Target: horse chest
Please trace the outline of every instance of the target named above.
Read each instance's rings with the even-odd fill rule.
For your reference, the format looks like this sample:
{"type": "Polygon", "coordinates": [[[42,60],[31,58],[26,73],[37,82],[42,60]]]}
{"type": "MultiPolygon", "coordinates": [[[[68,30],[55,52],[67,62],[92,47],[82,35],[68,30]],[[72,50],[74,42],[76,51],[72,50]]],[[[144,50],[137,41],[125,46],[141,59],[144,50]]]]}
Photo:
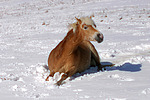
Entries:
{"type": "Polygon", "coordinates": [[[89,48],[83,47],[78,47],[77,51],[77,55],[78,55],[76,59],[75,57],[76,60],[75,61],[77,65],[78,69],[78,72],[82,72],[89,68],[91,59],[91,52],[89,48]]]}

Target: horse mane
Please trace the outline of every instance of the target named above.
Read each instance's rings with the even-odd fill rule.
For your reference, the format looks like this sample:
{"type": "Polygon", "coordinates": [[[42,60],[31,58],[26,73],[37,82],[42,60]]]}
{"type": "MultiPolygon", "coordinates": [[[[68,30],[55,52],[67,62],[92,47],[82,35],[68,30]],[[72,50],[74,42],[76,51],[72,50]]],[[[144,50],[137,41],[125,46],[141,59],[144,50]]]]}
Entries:
{"type": "MultiPolygon", "coordinates": [[[[61,48],[57,50],[59,50],[58,54],[55,54],[59,57],[62,55],[63,51],[64,48],[63,48],[65,44],[74,34],[76,30],[78,25],[77,21],[71,24],[69,24],[68,29],[69,30],[67,34],[64,38],[60,43],[61,44],[57,44],[59,45],[55,48],[61,48]]],[[[79,19],[83,22],[81,24],[91,25],[96,26],[94,22],[91,17],[82,17],[79,19]]]]}
{"type": "MultiPolygon", "coordinates": [[[[91,17],[81,17],[80,19],[82,22],[82,24],[91,25],[95,26],[96,27],[95,23],[94,22],[91,17]]],[[[76,28],[77,24],[77,22],[75,22],[73,23],[68,25],[68,29],[69,31],[73,29],[73,33],[75,33],[76,28]]]]}

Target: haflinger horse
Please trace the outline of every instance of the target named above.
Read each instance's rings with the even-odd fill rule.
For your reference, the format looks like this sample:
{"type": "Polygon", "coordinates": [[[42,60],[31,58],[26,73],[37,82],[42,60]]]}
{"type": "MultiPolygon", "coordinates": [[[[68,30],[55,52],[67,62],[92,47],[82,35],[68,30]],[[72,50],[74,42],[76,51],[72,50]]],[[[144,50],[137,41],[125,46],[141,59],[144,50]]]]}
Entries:
{"type": "Polygon", "coordinates": [[[100,44],[103,40],[103,34],[99,31],[96,29],[96,25],[92,19],[91,17],[83,17],[79,19],[77,17],[76,20],[78,22],[71,24],[71,28],[65,37],[51,52],[48,59],[48,65],[50,72],[50,74],[46,79],[47,82],[49,79],[49,77],[53,77],[56,72],[63,73],[60,80],[58,81],[57,81],[56,85],[60,86],[63,82],[66,79],[77,73],[80,73],[86,70],[91,66],[98,66],[98,72],[100,69],[101,71],[103,67],[100,63],[100,58],[94,46],[90,41],[96,41],[100,44]]]}

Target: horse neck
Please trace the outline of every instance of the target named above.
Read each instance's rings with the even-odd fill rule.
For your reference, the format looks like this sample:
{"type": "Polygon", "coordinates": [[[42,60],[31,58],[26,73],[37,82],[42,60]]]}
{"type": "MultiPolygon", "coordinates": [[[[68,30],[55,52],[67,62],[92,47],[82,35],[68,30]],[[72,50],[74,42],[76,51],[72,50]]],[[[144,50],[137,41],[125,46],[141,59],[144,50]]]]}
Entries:
{"type": "Polygon", "coordinates": [[[77,49],[79,45],[83,40],[82,35],[81,37],[80,31],[75,31],[77,32],[73,33],[73,29],[68,32],[66,37],[64,38],[63,43],[63,47],[66,52],[70,54],[71,53],[77,49]]]}

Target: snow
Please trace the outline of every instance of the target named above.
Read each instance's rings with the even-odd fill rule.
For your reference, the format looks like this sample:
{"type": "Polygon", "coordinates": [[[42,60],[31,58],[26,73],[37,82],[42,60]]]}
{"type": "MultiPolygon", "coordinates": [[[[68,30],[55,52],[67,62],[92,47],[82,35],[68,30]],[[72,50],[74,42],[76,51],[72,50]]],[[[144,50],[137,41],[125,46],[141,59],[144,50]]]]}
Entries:
{"type": "Polygon", "coordinates": [[[0,98],[4,100],[14,99],[12,100],[42,99],[47,100],[51,99],[56,100],[121,100],[150,100],[150,67],[149,69],[150,61],[150,0],[0,0],[0,74],[0,98]],[[95,15],[94,20],[98,28],[104,35],[104,41],[100,44],[93,42],[101,58],[102,64],[112,63],[117,64],[111,68],[108,67],[106,71],[102,72],[97,72],[97,68],[91,68],[80,74],[77,74],[67,79],[62,86],[59,87],[55,85],[56,81],[59,80],[62,74],[56,73],[54,77],[49,79],[51,80],[46,83],[45,79],[49,74],[49,70],[47,70],[47,60],[50,52],[64,37],[68,31],[67,26],[71,23],[75,22],[75,17],[89,16],[93,14],[95,15]]]}

